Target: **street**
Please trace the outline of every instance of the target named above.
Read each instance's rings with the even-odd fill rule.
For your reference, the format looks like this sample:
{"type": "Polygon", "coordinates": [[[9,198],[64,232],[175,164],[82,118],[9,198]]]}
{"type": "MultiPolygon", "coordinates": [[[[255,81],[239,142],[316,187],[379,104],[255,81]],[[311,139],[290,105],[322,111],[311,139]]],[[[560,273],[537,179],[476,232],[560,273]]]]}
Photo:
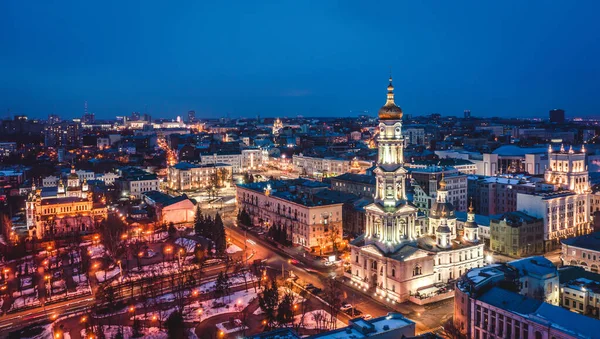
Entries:
{"type": "MultiPolygon", "coordinates": [[[[425,306],[416,305],[408,302],[394,305],[384,305],[363,292],[358,291],[342,283],[341,288],[345,301],[353,305],[364,314],[369,314],[374,317],[382,316],[390,312],[399,312],[416,322],[416,332],[420,333],[439,328],[453,312],[453,298],[425,306]]],[[[281,250],[270,248],[265,244],[264,239],[239,228],[228,218],[224,224],[229,231],[228,234],[234,244],[248,251],[254,251],[256,258],[266,258],[268,266],[280,272],[282,268],[287,272],[292,271],[298,277],[297,284],[302,285],[310,283],[319,288],[323,289],[325,280],[335,276],[342,277],[342,269],[335,266],[327,268],[311,269],[307,272],[307,267],[302,263],[295,265],[287,261],[293,258],[281,250]]],[[[341,316],[340,320],[347,323],[349,317],[341,316]]]]}

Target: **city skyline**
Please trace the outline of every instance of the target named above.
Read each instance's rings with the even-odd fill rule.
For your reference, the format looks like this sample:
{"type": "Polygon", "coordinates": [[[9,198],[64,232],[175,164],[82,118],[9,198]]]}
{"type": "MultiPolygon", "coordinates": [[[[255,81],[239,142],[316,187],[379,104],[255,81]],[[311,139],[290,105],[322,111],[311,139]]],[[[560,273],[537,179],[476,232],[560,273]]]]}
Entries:
{"type": "Polygon", "coordinates": [[[597,115],[600,104],[594,99],[595,81],[600,71],[595,61],[600,55],[597,39],[598,24],[592,14],[599,5],[593,2],[506,4],[465,3],[460,6],[442,2],[404,4],[382,3],[375,7],[355,3],[299,4],[288,3],[256,5],[237,3],[234,7],[187,2],[175,8],[152,2],[120,4],[108,3],[98,6],[78,2],[53,4],[39,3],[31,9],[13,2],[0,5],[7,19],[0,24],[3,31],[0,70],[0,112],[43,118],[52,113],[71,118],[83,115],[85,100],[98,118],[104,119],[137,111],[172,118],[194,109],[199,117],[226,116],[237,117],[274,116],[346,116],[362,111],[376,112],[386,94],[382,90],[391,67],[394,76],[398,103],[407,114],[419,115],[435,113],[458,115],[469,108],[475,116],[543,117],[552,108],[565,108],[568,117],[597,115]]]}

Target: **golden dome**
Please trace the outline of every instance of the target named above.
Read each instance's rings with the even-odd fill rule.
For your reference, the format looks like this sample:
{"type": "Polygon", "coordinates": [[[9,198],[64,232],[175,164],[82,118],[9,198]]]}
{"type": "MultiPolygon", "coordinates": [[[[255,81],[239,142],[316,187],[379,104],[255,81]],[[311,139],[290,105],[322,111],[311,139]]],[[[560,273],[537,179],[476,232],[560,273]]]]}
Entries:
{"type": "Polygon", "coordinates": [[[394,88],[392,82],[392,78],[390,75],[388,89],[387,100],[384,106],[380,108],[378,114],[380,120],[401,120],[403,115],[402,109],[395,104],[394,99],[394,94],[393,92],[394,88]]]}

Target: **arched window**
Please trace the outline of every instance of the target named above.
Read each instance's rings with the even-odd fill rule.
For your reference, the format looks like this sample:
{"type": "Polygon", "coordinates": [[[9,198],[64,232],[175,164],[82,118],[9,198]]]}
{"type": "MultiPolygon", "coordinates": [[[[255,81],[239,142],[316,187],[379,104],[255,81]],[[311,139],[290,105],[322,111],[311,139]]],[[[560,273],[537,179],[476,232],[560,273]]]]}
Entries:
{"type": "Polygon", "coordinates": [[[535,339],[542,339],[543,337],[541,332],[540,331],[536,331],[535,334],[535,339]]]}
{"type": "Polygon", "coordinates": [[[391,273],[392,277],[395,277],[395,268],[392,268],[392,272],[391,273]]]}
{"type": "Polygon", "coordinates": [[[422,269],[420,265],[416,265],[413,270],[413,276],[417,276],[422,274],[422,269]]]}

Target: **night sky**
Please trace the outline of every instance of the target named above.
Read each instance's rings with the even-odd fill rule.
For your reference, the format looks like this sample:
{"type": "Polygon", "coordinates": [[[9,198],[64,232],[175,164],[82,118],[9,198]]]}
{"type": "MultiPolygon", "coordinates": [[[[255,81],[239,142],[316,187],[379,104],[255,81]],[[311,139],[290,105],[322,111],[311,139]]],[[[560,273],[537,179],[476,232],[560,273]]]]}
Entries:
{"type": "Polygon", "coordinates": [[[475,116],[547,117],[548,109],[560,107],[567,111],[567,116],[599,116],[600,36],[600,1],[339,1],[94,1],[0,1],[0,117],[5,117],[7,112],[45,118],[50,112],[71,118],[83,115],[84,100],[97,118],[109,118],[137,111],[150,113],[154,118],[183,115],[192,108],[201,117],[297,116],[351,116],[367,109],[372,115],[384,104],[388,76],[391,66],[396,90],[396,102],[408,114],[427,114],[462,115],[463,109],[470,109],[475,116]]]}

